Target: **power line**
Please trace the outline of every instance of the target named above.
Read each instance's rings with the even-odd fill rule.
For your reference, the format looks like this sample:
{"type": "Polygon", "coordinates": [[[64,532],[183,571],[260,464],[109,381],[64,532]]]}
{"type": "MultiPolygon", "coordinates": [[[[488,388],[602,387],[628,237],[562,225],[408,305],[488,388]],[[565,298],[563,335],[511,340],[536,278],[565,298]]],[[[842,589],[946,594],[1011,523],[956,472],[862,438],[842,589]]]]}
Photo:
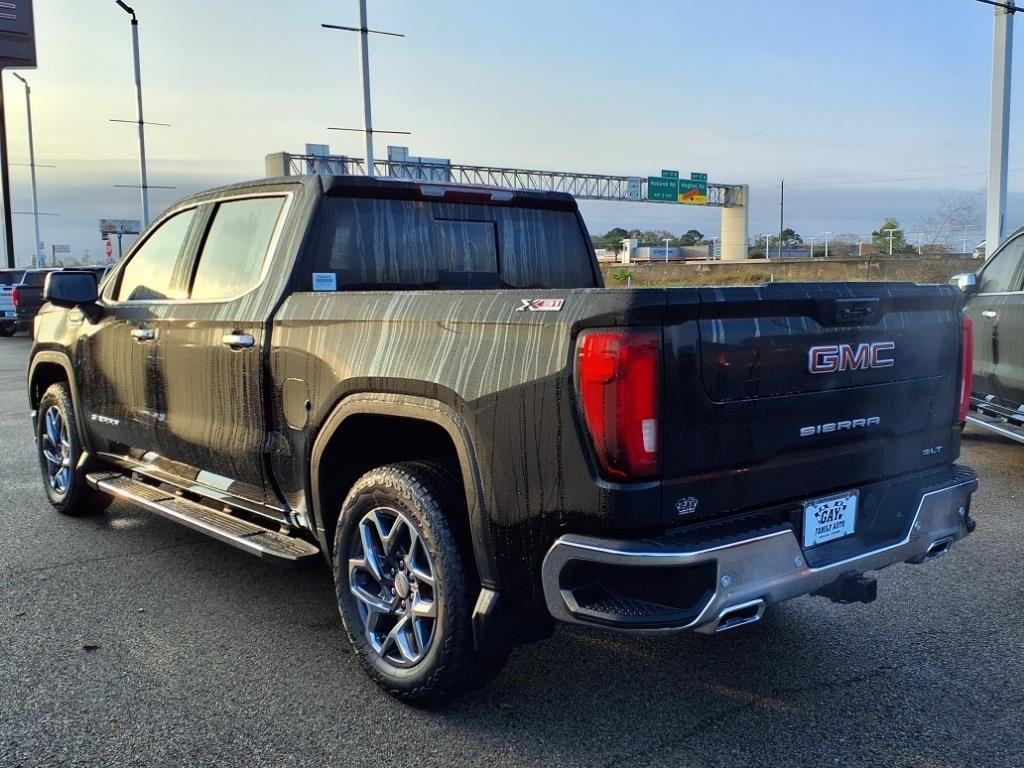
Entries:
{"type": "MultiPolygon", "coordinates": [[[[974,176],[984,176],[988,173],[985,171],[980,171],[958,174],[947,174],[923,176],[916,176],[858,180],[848,181],[818,182],[807,184],[798,184],[797,187],[818,187],[879,184],[888,183],[898,183],[912,181],[943,179],[954,178],[964,178],[974,176]]],[[[1015,168],[1014,171],[1024,170],[1024,168],[1015,168]]]]}
{"type": "MultiPolygon", "coordinates": [[[[801,176],[787,176],[788,179],[797,181],[823,179],[880,176],[889,176],[895,174],[917,173],[943,170],[984,167],[986,164],[982,162],[975,163],[940,166],[934,166],[923,168],[901,169],[890,169],[883,171],[874,171],[854,173],[829,173],[801,176]]],[[[774,179],[767,178],[749,183],[753,184],[773,183],[774,179]]]]}

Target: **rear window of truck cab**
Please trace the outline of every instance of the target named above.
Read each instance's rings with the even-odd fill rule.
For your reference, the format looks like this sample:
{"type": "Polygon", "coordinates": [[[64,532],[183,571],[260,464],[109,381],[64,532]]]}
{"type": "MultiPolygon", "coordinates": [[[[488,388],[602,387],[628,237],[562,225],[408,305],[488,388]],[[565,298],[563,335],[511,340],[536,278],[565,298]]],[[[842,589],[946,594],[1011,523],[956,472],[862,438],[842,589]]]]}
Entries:
{"type": "Polygon", "coordinates": [[[573,211],[482,204],[364,198],[324,197],[312,230],[311,246],[300,279],[299,291],[446,288],[573,288],[597,286],[590,249],[577,216],[573,211]]]}

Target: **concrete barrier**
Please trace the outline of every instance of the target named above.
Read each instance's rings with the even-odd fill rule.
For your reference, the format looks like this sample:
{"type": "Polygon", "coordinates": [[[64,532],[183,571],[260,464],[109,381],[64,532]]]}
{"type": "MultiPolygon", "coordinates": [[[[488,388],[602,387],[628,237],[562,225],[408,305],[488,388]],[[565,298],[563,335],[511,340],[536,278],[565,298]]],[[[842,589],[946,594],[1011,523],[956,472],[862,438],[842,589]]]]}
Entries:
{"type": "Polygon", "coordinates": [[[956,274],[976,271],[984,262],[964,256],[911,258],[834,259],[754,260],[740,262],[636,263],[628,265],[601,264],[607,286],[625,286],[627,281],[612,276],[629,272],[632,286],[701,285],[754,285],[772,281],[906,281],[922,283],[943,283],[956,274]]]}

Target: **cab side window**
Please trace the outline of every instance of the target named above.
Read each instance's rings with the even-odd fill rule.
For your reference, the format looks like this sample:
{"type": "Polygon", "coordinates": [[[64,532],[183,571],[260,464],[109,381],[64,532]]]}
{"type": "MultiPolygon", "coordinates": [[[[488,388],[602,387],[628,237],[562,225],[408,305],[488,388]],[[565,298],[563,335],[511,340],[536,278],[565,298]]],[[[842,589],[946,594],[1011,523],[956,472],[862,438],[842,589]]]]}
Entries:
{"type": "Polygon", "coordinates": [[[182,298],[171,295],[174,282],[174,270],[186,241],[189,230],[195,215],[195,208],[174,215],[162,223],[145,241],[133,255],[121,273],[119,284],[114,298],[118,301],[149,301],[182,298]]]}
{"type": "Polygon", "coordinates": [[[194,300],[212,300],[233,298],[247,292],[258,284],[274,232],[286,198],[276,196],[237,200],[220,203],[217,207],[201,250],[192,285],[190,297],[194,300]]]}
{"type": "Polygon", "coordinates": [[[1021,290],[1021,264],[1024,253],[1024,236],[1020,236],[1003,247],[983,270],[980,281],[980,293],[1016,292],[1021,290]]]}

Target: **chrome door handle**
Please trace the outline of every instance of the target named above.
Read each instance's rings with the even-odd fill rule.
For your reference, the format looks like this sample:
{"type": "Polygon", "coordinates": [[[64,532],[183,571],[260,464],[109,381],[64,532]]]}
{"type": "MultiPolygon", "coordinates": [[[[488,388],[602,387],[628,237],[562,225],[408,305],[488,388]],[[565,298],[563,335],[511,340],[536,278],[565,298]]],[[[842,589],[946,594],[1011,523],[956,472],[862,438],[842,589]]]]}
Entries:
{"type": "Polygon", "coordinates": [[[156,333],[153,329],[138,328],[131,330],[131,337],[135,340],[140,342],[151,341],[155,338],[156,333]]]}
{"type": "Polygon", "coordinates": [[[998,312],[993,310],[985,310],[982,312],[982,316],[988,319],[996,319],[998,316],[998,312]]]}
{"type": "Polygon", "coordinates": [[[255,344],[255,340],[253,336],[248,334],[238,334],[233,333],[222,336],[222,343],[226,346],[235,349],[252,348],[255,344]]]}

